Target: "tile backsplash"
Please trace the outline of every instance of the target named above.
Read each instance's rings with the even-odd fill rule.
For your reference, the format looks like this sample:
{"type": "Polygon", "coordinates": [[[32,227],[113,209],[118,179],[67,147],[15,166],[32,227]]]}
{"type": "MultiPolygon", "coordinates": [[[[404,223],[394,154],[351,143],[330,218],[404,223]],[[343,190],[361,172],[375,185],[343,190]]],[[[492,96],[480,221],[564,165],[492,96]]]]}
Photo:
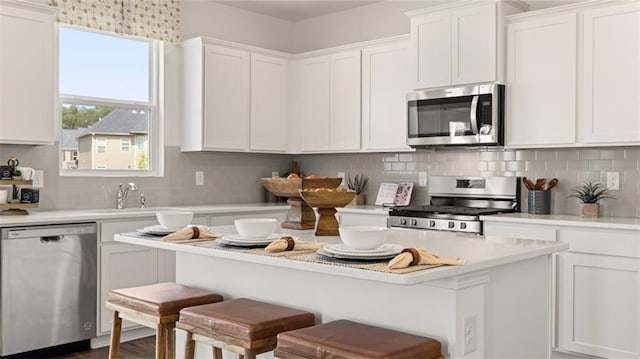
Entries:
{"type": "MultiPolygon", "coordinates": [[[[126,207],[137,207],[140,192],[145,192],[147,207],[172,205],[261,202],[265,194],[258,178],[270,176],[273,170],[282,174],[289,173],[292,160],[299,161],[302,173],[336,177],[339,171],[351,174],[364,173],[369,179],[369,186],[366,192],[368,198],[367,203],[374,203],[380,182],[414,181],[415,185],[411,204],[424,204],[428,202],[427,188],[417,186],[419,172],[425,172],[429,175],[506,176],[525,176],[532,179],[542,177],[559,179],[559,185],[552,190],[552,214],[579,214],[579,204],[577,199],[569,197],[570,189],[586,180],[606,182],[606,172],[612,171],[620,173],[620,190],[611,192],[614,198],[601,201],[600,216],[640,217],[640,148],[503,150],[499,149],[455,149],[421,150],[403,153],[372,153],[285,155],[206,152],[183,153],[175,146],[166,147],[164,177],[137,177],[123,178],[101,177],[62,177],[58,175],[58,146],[34,146],[0,145],[0,161],[16,155],[24,165],[45,171],[45,187],[41,192],[40,205],[42,209],[97,208],[114,208],[118,184],[132,181],[137,184],[139,192],[130,192],[126,207]],[[195,186],[195,171],[205,171],[205,186],[195,186]]],[[[527,209],[527,191],[523,188],[521,195],[523,212],[527,209]]]]}
{"type": "MultiPolygon", "coordinates": [[[[430,175],[505,176],[525,176],[532,179],[543,177],[548,179],[559,178],[559,184],[551,191],[551,214],[579,214],[579,201],[569,196],[572,188],[587,180],[606,183],[606,172],[620,172],[620,190],[610,192],[614,198],[600,201],[600,216],[640,217],[640,148],[630,147],[628,148],[584,149],[488,150],[480,149],[422,150],[406,153],[361,154],[309,155],[294,156],[301,164],[302,172],[311,169],[320,175],[336,175],[338,171],[353,174],[362,173],[369,177],[369,187],[366,193],[368,198],[367,203],[374,203],[380,182],[414,181],[412,204],[428,204],[427,188],[417,187],[418,173],[423,171],[430,175]]],[[[527,191],[523,186],[521,194],[522,211],[527,211],[527,191]]]]}

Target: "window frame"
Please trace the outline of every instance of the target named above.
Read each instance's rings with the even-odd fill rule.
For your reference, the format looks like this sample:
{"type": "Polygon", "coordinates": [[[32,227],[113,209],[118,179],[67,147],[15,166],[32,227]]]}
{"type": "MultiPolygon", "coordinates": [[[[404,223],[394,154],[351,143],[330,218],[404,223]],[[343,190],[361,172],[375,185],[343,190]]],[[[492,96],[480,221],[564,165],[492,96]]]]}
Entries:
{"type": "Polygon", "coordinates": [[[121,138],[120,141],[120,152],[123,153],[131,153],[131,139],[129,138],[121,138]],[[124,150],[125,144],[126,142],[126,151],[124,150]]]}
{"type": "MultiPolygon", "coordinates": [[[[164,55],[164,41],[118,34],[65,24],[57,24],[56,33],[59,34],[59,28],[67,28],[104,35],[145,41],[149,43],[149,103],[70,95],[61,93],[57,95],[56,112],[57,131],[59,138],[59,163],[62,163],[63,154],[62,149],[62,122],[61,109],[63,104],[70,104],[90,106],[99,106],[147,111],[149,115],[148,142],[149,166],[148,170],[130,169],[120,169],[116,170],[104,169],[66,169],[59,165],[59,176],[82,177],[164,177],[164,121],[163,117],[164,67],[163,61],[164,55]]],[[[59,61],[59,46],[56,45],[56,60],[59,61]]]]}
{"type": "Polygon", "coordinates": [[[96,146],[96,153],[107,153],[107,144],[108,142],[106,137],[97,137],[95,138],[96,146]],[[101,146],[102,147],[105,149],[102,151],[100,151],[101,146]]]}

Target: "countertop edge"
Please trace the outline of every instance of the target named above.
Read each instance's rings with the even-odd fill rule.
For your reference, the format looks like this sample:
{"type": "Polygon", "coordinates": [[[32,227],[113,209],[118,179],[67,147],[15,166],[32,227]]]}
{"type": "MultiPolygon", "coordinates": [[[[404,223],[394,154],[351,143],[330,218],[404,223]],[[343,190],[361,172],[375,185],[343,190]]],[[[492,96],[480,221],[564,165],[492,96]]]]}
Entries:
{"type": "Polygon", "coordinates": [[[537,215],[525,213],[507,213],[487,216],[481,216],[480,219],[485,222],[508,223],[531,224],[538,224],[596,228],[611,229],[640,231],[640,218],[628,217],[610,217],[584,218],[579,216],[565,215],[537,215]]]}

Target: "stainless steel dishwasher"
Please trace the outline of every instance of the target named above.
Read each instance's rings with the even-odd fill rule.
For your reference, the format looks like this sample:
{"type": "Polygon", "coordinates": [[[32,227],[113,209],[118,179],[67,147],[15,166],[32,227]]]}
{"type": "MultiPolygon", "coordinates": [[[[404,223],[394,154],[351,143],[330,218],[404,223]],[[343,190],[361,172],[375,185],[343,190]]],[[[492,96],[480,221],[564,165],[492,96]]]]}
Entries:
{"type": "Polygon", "coordinates": [[[0,356],[2,356],[85,340],[95,336],[97,281],[97,236],[95,223],[15,227],[0,230],[1,290],[0,312],[1,330],[0,356]]]}

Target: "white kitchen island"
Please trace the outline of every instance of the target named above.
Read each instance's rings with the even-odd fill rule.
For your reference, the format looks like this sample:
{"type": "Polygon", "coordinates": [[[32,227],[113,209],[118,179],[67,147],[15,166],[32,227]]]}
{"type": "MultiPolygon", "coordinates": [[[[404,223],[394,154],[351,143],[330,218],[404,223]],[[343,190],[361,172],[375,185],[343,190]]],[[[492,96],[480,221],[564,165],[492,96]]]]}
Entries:
{"type": "MultiPolygon", "coordinates": [[[[294,257],[272,256],[226,248],[215,242],[199,244],[178,244],[135,233],[115,235],[116,241],[176,251],[176,279],[179,283],[211,289],[223,295],[226,299],[246,297],[314,312],[318,323],[341,319],[348,319],[434,338],[442,342],[444,355],[449,358],[549,358],[551,351],[550,335],[551,325],[551,287],[552,283],[551,254],[568,248],[560,242],[472,236],[430,231],[391,229],[388,242],[410,247],[421,247],[442,256],[459,257],[467,261],[465,265],[456,267],[447,266],[400,274],[355,268],[347,265],[318,261],[299,260],[294,257]]],[[[334,243],[340,242],[339,237],[313,237],[313,230],[301,231],[280,229],[278,233],[288,233],[303,239],[334,243]]],[[[213,233],[236,233],[233,226],[212,227],[213,233]]],[[[196,349],[197,358],[210,358],[210,349],[203,346],[196,349]]],[[[182,357],[183,335],[178,330],[177,345],[178,357],[182,357]]],[[[272,354],[266,353],[260,357],[270,358],[272,354]]]]}

